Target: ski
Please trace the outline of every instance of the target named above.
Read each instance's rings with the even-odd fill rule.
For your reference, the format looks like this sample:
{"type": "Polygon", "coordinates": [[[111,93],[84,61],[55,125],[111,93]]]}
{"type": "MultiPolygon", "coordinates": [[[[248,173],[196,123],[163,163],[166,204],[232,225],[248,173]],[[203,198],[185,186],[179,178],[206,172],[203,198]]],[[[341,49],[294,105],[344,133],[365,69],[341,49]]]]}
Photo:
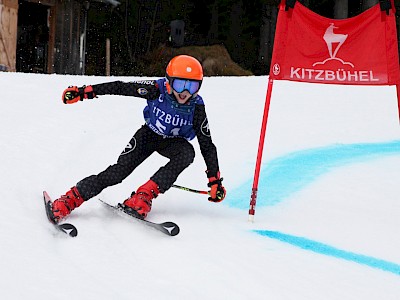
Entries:
{"type": "Polygon", "coordinates": [[[76,237],[78,233],[77,228],[73,225],[69,223],[60,223],[62,224],[57,223],[55,219],[53,218],[51,210],[52,201],[50,197],[46,191],[43,191],[43,196],[46,213],[47,219],[48,217],[49,222],[55,226],[55,228],[71,237],[76,237]]]}
{"type": "Polygon", "coordinates": [[[143,224],[151,227],[167,235],[171,236],[175,236],[179,234],[180,230],[180,229],[178,225],[172,222],[155,223],[144,219],[140,218],[140,216],[136,214],[132,211],[127,210],[124,205],[119,203],[117,206],[112,205],[100,199],[98,199],[99,201],[109,208],[123,213],[129,216],[134,218],[138,221],[143,224]]]}

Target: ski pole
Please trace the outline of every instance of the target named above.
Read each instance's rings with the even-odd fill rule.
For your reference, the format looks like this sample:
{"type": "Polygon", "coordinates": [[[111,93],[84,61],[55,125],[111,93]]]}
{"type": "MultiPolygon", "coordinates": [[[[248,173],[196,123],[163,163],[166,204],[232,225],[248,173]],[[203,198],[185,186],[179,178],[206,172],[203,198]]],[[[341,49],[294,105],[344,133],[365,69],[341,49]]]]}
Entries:
{"type": "Polygon", "coordinates": [[[201,194],[205,194],[209,195],[209,193],[210,192],[206,191],[197,190],[185,187],[177,185],[172,185],[173,188],[181,189],[182,190],[191,192],[201,194]]]}

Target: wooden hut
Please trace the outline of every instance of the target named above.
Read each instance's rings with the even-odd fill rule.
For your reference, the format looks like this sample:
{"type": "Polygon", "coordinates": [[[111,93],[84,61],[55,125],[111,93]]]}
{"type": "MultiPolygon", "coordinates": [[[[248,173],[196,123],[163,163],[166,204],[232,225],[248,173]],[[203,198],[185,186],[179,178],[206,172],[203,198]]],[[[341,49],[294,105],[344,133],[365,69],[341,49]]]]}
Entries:
{"type": "MultiPolygon", "coordinates": [[[[85,56],[87,13],[90,6],[89,1],[67,0],[0,0],[0,66],[9,71],[66,74],[84,74],[85,66],[85,56]]],[[[108,0],[104,3],[119,4],[113,0],[108,0]]]]}

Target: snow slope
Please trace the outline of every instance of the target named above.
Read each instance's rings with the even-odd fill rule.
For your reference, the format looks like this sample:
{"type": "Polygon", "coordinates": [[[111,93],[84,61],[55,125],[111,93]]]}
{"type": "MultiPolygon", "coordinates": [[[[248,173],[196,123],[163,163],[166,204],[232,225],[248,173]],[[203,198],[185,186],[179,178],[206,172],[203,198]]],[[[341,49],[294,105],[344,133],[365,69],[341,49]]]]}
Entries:
{"type": "MultiPolygon", "coordinates": [[[[145,103],[143,99],[115,96],[107,96],[71,105],[61,104],[61,93],[69,85],[93,84],[113,80],[130,80],[134,78],[118,78],[0,73],[0,127],[1,153],[0,282],[1,299],[133,299],[142,297],[156,299],[400,299],[400,200],[400,132],[395,89],[391,87],[358,87],[275,82],[268,125],[255,219],[254,223],[246,222],[268,77],[231,77],[205,78],[201,93],[205,101],[213,139],[218,149],[221,171],[229,196],[220,204],[208,202],[205,196],[173,189],[156,199],[148,219],[159,222],[172,220],[181,226],[181,234],[172,238],[114,214],[92,199],[73,212],[68,221],[78,226],[78,238],[71,239],[55,231],[46,219],[41,196],[44,189],[55,199],[84,177],[101,171],[114,162],[134,133],[143,123],[142,113],[145,103]]],[[[111,203],[121,202],[167,160],[155,153],[121,184],[104,190],[98,197],[111,203]]],[[[206,189],[205,165],[195,139],[196,160],[178,179],[177,184],[199,189],[206,189]]]]}

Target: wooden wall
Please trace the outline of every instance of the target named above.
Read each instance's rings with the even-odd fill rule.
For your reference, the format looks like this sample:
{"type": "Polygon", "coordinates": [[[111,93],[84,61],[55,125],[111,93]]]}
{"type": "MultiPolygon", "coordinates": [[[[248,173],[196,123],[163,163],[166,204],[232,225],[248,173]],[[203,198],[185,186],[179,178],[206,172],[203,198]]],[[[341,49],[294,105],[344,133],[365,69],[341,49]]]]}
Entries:
{"type": "Polygon", "coordinates": [[[54,53],[53,70],[59,74],[81,74],[80,63],[80,52],[81,40],[80,38],[84,27],[83,16],[84,16],[82,3],[74,0],[60,0],[57,2],[56,13],[56,17],[53,19],[55,28],[53,55],[54,53]]]}
{"type": "MultiPolygon", "coordinates": [[[[27,2],[37,3],[48,7],[49,11],[48,21],[49,31],[49,37],[47,49],[46,67],[43,71],[49,73],[68,74],[83,74],[81,58],[82,56],[81,46],[83,38],[86,8],[83,1],[73,0],[24,0],[27,2]]],[[[9,71],[14,72],[18,66],[16,62],[18,32],[18,0],[0,0],[0,65],[5,65],[9,71]]]]}
{"type": "Polygon", "coordinates": [[[17,28],[18,6],[18,0],[0,0],[0,65],[5,65],[9,71],[15,71],[16,65],[16,56],[17,34],[17,28]]]}

